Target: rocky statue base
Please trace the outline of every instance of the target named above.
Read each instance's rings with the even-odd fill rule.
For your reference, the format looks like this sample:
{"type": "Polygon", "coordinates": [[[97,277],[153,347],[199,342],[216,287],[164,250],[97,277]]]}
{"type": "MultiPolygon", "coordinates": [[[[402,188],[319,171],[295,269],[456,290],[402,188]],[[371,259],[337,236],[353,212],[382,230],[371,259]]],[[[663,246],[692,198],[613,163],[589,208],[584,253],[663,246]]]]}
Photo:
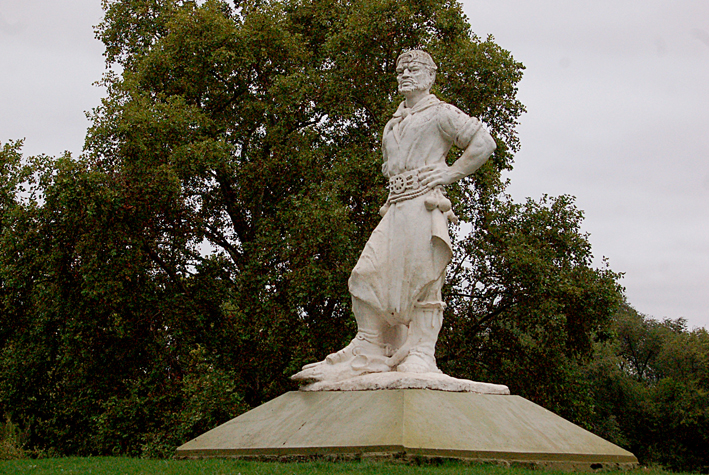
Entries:
{"type": "Polygon", "coordinates": [[[414,373],[387,372],[383,373],[372,373],[340,381],[319,381],[301,387],[300,391],[358,391],[404,389],[426,389],[456,392],[467,392],[483,394],[509,395],[510,391],[507,386],[454,378],[441,373],[414,373]]]}
{"type": "Polygon", "coordinates": [[[287,393],[232,420],[177,448],[176,456],[183,458],[229,457],[287,460],[323,457],[333,458],[449,458],[475,462],[491,462],[543,467],[565,470],[588,470],[630,468],[637,466],[637,459],[629,452],[581,428],[519,396],[482,394],[421,389],[394,389],[371,391],[296,391],[287,393]]]}

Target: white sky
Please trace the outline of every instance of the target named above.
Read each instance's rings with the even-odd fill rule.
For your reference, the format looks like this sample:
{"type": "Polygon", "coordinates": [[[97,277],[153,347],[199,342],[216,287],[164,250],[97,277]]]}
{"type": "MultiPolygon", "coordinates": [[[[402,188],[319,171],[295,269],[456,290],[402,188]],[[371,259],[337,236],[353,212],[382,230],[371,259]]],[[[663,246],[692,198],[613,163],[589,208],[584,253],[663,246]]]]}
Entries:
{"type": "Polygon", "coordinates": [[[482,37],[493,34],[497,42],[527,67],[519,88],[519,98],[528,108],[519,128],[522,147],[515,160],[515,169],[511,174],[511,193],[516,200],[563,194],[576,195],[578,207],[585,211],[585,225],[598,261],[606,255],[613,270],[626,273],[623,282],[629,302],[639,311],[657,317],[686,317],[690,327],[709,327],[709,88],[709,1],[700,0],[605,0],[583,1],[561,0],[465,0],[464,7],[474,32],[482,37]]]}
{"type": "MultiPolygon", "coordinates": [[[[516,158],[510,191],[516,200],[563,194],[576,195],[578,207],[586,212],[585,226],[597,258],[607,257],[613,270],[626,273],[623,282],[630,303],[641,312],[656,317],[687,318],[690,328],[709,325],[709,132],[709,1],[701,0],[513,0],[467,0],[462,3],[475,33],[484,38],[489,33],[527,67],[518,95],[528,109],[519,126],[522,149],[516,158]]],[[[94,39],[92,27],[101,20],[100,0],[0,0],[0,142],[26,137],[23,153],[57,155],[66,150],[79,154],[88,124],[84,112],[98,105],[104,91],[94,85],[104,70],[102,43],[94,39]]]]}

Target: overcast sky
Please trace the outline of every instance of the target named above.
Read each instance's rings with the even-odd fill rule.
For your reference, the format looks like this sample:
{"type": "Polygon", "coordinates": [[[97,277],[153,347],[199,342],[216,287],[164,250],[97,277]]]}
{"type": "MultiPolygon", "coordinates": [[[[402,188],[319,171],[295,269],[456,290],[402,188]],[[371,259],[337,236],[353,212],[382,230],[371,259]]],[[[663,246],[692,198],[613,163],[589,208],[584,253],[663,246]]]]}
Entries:
{"type": "MultiPolygon", "coordinates": [[[[689,0],[662,1],[658,0],[466,0],[463,5],[474,31],[482,38],[490,34],[527,67],[518,95],[528,109],[519,128],[522,147],[515,160],[510,192],[516,200],[563,194],[576,195],[578,207],[585,211],[584,231],[588,231],[596,258],[607,257],[613,270],[626,273],[623,282],[629,302],[640,312],[659,318],[687,318],[690,327],[709,327],[709,100],[709,1],[689,0]]],[[[80,154],[88,122],[83,113],[98,105],[104,91],[92,85],[103,74],[103,47],[94,37],[92,28],[101,18],[100,0],[0,0],[0,142],[26,137],[24,153],[58,155],[65,150],[80,154]]]]}
{"type": "Polygon", "coordinates": [[[576,1],[564,0],[466,0],[463,5],[474,31],[480,36],[493,35],[499,45],[508,50],[527,67],[519,88],[519,98],[528,108],[519,128],[522,147],[515,160],[515,169],[511,174],[511,193],[516,200],[548,194],[576,195],[578,207],[585,211],[585,231],[589,232],[596,258],[607,257],[613,270],[626,273],[623,282],[629,302],[640,312],[660,318],[686,317],[690,326],[709,327],[709,101],[709,1],[613,0],[576,1]]]}

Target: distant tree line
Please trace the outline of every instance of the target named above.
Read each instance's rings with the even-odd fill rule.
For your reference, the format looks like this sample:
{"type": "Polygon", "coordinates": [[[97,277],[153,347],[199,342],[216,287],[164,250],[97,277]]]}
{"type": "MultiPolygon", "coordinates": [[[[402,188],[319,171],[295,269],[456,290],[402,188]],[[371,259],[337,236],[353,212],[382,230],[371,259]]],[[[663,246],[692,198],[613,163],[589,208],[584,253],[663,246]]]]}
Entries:
{"type": "Polygon", "coordinates": [[[682,320],[657,322],[638,314],[624,302],[618,274],[606,267],[594,268],[588,236],[580,231],[583,215],[570,196],[546,197],[515,204],[505,193],[504,171],[511,169],[518,142],[515,128],[524,108],[515,95],[524,67],[491,39],[474,36],[457,2],[450,0],[294,0],[247,2],[164,0],[109,0],[96,35],[105,43],[108,71],[103,80],[109,94],[93,112],[83,155],[22,157],[20,141],[7,141],[0,150],[0,413],[23,431],[26,447],[66,455],[111,454],[165,456],[187,440],[296,386],[287,378],[300,367],[344,346],[355,333],[346,280],[376,222],[387,192],[380,171],[380,131],[397,106],[394,59],[407,48],[425,48],[440,65],[435,94],[485,122],[497,140],[497,151],[475,175],[448,190],[462,225],[454,234],[455,255],[445,289],[448,306],[437,352],[441,369],[454,376],[498,383],[635,452],[642,460],[681,469],[707,469],[707,336],[704,330],[689,331],[682,320]]]}
{"type": "Polygon", "coordinates": [[[641,314],[625,303],[615,315],[610,325],[610,337],[595,344],[594,357],[580,368],[580,374],[585,380],[592,404],[592,415],[588,427],[593,432],[633,451],[643,463],[656,463],[675,470],[709,472],[709,332],[704,328],[688,329],[685,319],[664,319],[660,321],[641,314]]]}

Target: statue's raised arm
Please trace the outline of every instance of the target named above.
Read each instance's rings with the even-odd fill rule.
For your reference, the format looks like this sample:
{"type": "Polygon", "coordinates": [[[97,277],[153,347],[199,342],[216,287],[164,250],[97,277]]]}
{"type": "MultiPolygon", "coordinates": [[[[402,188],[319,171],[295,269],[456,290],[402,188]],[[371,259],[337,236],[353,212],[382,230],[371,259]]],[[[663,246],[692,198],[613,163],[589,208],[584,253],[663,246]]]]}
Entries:
{"type": "Polygon", "coordinates": [[[307,365],[292,378],[303,381],[339,381],[365,374],[395,371],[413,373],[440,373],[436,365],[435,346],[442,323],[444,304],[441,293],[446,267],[452,256],[447,223],[456,219],[442,187],[471,174],[484,164],[495,149],[495,142],[479,120],[436,98],[430,91],[435,79],[437,67],[428,53],[418,50],[404,52],[397,60],[398,89],[405,99],[385,127],[382,140],[384,162],[382,170],[389,179],[389,196],[381,211],[382,219],[370,237],[349,279],[353,312],[358,325],[358,334],[345,348],[326,357],[323,361],[307,365]],[[447,166],[445,159],[453,144],[464,151],[453,165],[447,166]]]}

